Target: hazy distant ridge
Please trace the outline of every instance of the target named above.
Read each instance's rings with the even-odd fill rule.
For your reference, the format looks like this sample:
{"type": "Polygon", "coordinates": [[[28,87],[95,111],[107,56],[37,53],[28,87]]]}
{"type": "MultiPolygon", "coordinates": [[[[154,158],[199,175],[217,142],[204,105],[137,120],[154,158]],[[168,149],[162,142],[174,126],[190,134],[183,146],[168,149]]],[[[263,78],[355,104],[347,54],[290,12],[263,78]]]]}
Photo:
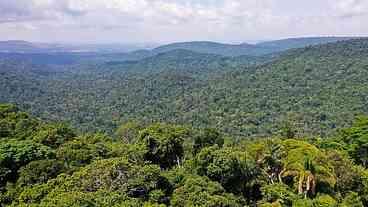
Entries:
{"type": "Polygon", "coordinates": [[[215,42],[205,41],[181,42],[164,45],[158,47],[151,50],[147,49],[144,49],[144,46],[122,45],[114,45],[116,44],[104,45],[93,44],[87,45],[70,45],[58,44],[36,43],[31,42],[14,40],[15,41],[0,41],[0,52],[5,53],[54,53],[58,52],[69,53],[84,53],[88,52],[105,53],[127,53],[121,58],[131,60],[140,59],[162,53],[180,49],[201,53],[214,54],[225,56],[243,56],[241,55],[258,56],[268,54],[294,48],[301,48],[307,46],[352,39],[359,37],[311,37],[309,38],[293,38],[271,41],[263,42],[256,44],[250,44],[246,43],[240,44],[228,44],[215,42]],[[143,48],[141,50],[136,50],[139,48],[143,48]]]}

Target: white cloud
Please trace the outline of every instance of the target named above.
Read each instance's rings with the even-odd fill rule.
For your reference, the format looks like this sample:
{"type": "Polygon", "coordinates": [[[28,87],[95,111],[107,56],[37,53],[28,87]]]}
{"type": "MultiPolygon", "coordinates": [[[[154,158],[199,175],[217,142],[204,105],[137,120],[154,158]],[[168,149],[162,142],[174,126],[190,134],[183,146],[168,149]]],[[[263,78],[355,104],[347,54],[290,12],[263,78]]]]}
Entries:
{"type": "Polygon", "coordinates": [[[201,39],[220,40],[238,40],[253,39],[276,38],[284,36],[296,36],[326,34],[331,35],[344,33],[341,29],[343,24],[345,31],[352,33],[368,33],[368,29],[362,28],[360,23],[367,19],[365,15],[368,10],[368,0],[330,0],[326,1],[314,0],[304,1],[296,4],[294,0],[154,0],[10,0],[0,0],[0,38],[9,39],[16,29],[10,29],[9,24],[17,26],[17,38],[66,40],[81,40],[76,38],[85,36],[91,38],[91,30],[96,33],[94,39],[104,41],[113,40],[118,42],[120,37],[126,41],[147,40],[158,41],[197,40],[201,39]],[[55,36],[46,35],[50,30],[59,31],[55,36]],[[33,29],[34,33],[25,32],[33,29]],[[38,35],[45,34],[45,38],[38,35]]]}
{"type": "Polygon", "coordinates": [[[331,0],[331,4],[333,4],[338,16],[346,18],[351,18],[368,14],[368,1],[364,0],[335,0],[333,3],[331,0]]]}

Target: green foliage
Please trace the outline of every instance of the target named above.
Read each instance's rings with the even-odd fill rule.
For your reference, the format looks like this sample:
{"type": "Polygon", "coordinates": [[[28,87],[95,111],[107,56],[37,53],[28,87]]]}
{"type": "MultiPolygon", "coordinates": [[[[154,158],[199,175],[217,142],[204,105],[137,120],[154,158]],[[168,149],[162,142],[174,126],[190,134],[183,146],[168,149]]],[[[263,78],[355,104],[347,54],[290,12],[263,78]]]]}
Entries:
{"type": "Polygon", "coordinates": [[[0,104],[0,118],[2,119],[6,117],[9,113],[13,113],[18,112],[18,110],[16,106],[11,104],[0,104]]]}
{"type": "Polygon", "coordinates": [[[44,125],[36,132],[38,133],[33,136],[34,141],[51,147],[56,148],[62,144],[68,141],[73,139],[76,135],[75,135],[74,131],[64,124],[53,124],[51,125],[44,125]]]}
{"type": "Polygon", "coordinates": [[[24,139],[28,137],[29,136],[31,136],[35,129],[38,127],[39,123],[38,121],[34,119],[29,117],[29,115],[23,112],[20,112],[18,108],[13,105],[9,104],[0,104],[0,139],[3,138],[7,138],[24,139]]]}
{"type": "Polygon", "coordinates": [[[255,158],[257,160],[257,164],[261,171],[262,171],[263,175],[267,177],[267,183],[273,184],[278,181],[278,182],[282,182],[282,177],[281,173],[283,172],[283,166],[284,168],[283,160],[286,155],[285,149],[280,140],[276,139],[268,139],[266,140],[250,144],[246,144],[251,146],[247,147],[250,152],[255,158]]]}
{"type": "Polygon", "coordinates": [[[42,206],[65,206],[69,205],[74,206],[85,205],[110,206],[121,203],[123,204],[126,200],[130,200],[138,199],[142,201],[148,200],[154,193],[163,188],[159,197],[154,197],[158,203],[162,197],[166,197],[165,190],[164,179],[160,174],[160,168],[153,165],[138,166],[128,162],[125,158],[115,158],[113,159],[99,160],[77,171],[71,176],[66,175],[60,176],[55,180],[52,180],[46,184],[36,185],[24,191],[19,198],[19,203],[31,203],[35,204],[39,203],[42,206]],[[50,189],[47,189],[47,186],[54,186],[50,189]],[[43,189],[47,191],[46,195],[43,189]]]}
{"type": "Polygon", "coordinates": [[[125,143],[134,143],[135,139],[138,137],[139,133],[139,131],[143,129],[142,125],[139,123],[135,121],[130,121],[123,124],[116,130],[115,135],[118,139],[123,141],[125,143]]]}
{"type": "Polygon", "coordinates": [[[349,157],[341,152],[335,151],[328,151],[328,158],[333,167],[336,178],[336,184],[335,189],[341,192],[348,192],[352,191],[357,192],[363,192],[366,187],[366,175],[365,170],[360,167],[355,165],[349,157]]]}
{"type": "Polygon", "coordinates": [[[47,207],[72,206],[99,206],[103,207],[140,206],[154,207],[177,206],[199,206],[216,207],[251,206],[274,207],[288,206],[305,207],[339,207],[354,206],[359,207],[368,205],[368,171],[362,163],[362,156],[356,157],[357,143],[364,145],[365,141],[367,122],[361,117],[352,127],[343,129],[339,136],[323,140],[318,138],[308,139],[289,139],[277,138],[234,141],[225,145],[223,136],[215,130],[200,130],[169,124],[154,124],[147,127],[127,124],[122,131],[122,136],[130,136],[128,143],[118,139],[114,139],[101,133],[76,135],[74,131],[62,124],[45,123],[33,118],[10,105],[0,105],[0,120],[4,125],[3,131],[8,133],[0,139],[0,202],[1,206],[47,207]],[[27,119],[31,124],[17,127],[27,119]],[[25,129],[26,133],[21,132],[21,128],[25,129]]]}
{"type": "Polygon", "coordinates": [[[194,152],[197,153],[203,148],[205,147],[209,147],[215,145],[222,147],[224,143],[224,139],[223,137],[217,130],[213,129],[205,129],[194,138],[194,144],[193,149],[194,147],[194,152]]]}
{"type": "Polygon", "coordinates": [[[362,166],[368,167],[368,117],[362,117],[364,116],[360,117],[357,117],[357,119],[355,123],[352,128],[345,129],[340,131],[341,140],[346,143],[348,152],[349,150],[350,155],[354,158],[357,163],[364,165],[362,166]]]}
{"type": "Polygon", "coordinates": [[[298,198],[300,199],[295,199],[293,202],[292,207],[314,207],[313,205],[313,203],[314,205],[313,200],[308,199],[304,199],[298,198]]]}
{"type": "Polygon", "coordinates": [[[281,131],[281,135],[286,138],[291,139],[295,138],[296,134],[297,134],[297,130],[295,128],[292,123],[288,122],[287,122],[283,124],[285,125],[283,127],[282,125],[281,131]]]}
{"type": "MultiPolygon", "coordinates": [[[[276,134],[282,129],[286,120],[290,120],[293,127],[283,131],[288,133],[287,137],[310,135],[326,137],[334,133],[336,129],[348,126],[353,120],[356,114],[368,113],[367,103],[368,91],[367,85],[368,79],[367,66],[368,42],[366,38],[322,45],[318,45],[260,58],[243,56],[231,58],[226,58],[216,55],[203,54],[182,50],[171,51],[138,61],[107,63],[81,63],[71,66],[44,66],[45,68],[19,61],[0,60],[0,101],[16,103],[22,108],[46,120],[69,122],[83,132],[100,131],[112,134],[120,124],[132,120],[138,120],[145,124],[160,122],[191,125],[196,128],[215,128],[222,133],[237,137],[263,137],[276,134]]],[[[295,45],[294,41],[286,44],[295,45]]],[[[0,122],[0,129],[4,125],[0,122]]]]}
{"type": "Polygon", "coordinates": [[[317,147],[306,142],[295,140],[290,139],[283,142],[286,152],[286,157],[283,162],[284,166],[284,169],[281,175],[288,185],[293,186],[295,190],[299,194],[303,194],[306,196],[313,196],[319,191],[323,192],[334,188],[336,183],[336,179],[334,173],[333,168],[330,163],[325,154],[317,148],[317,147]]]}
{"type": "Polygon", "coordinates": [[[190,177],[184,182],[183,186],[179,187],[174,191],[171,202],[171,206],[186,207],[194,206],[213,207],[219,207],[217,206],[230,207],[243,206],[241,200],[233,195],[225,192],[221,185],[215,182],[209,180],[204,177],[190,177]]]}
{"type": "Polygon", "coordinates": [[[17,186],[22,187],[40,183],[46,183],[49,179],[56,178],[58,174],[59,174],[65,170],[64,164],[61,161],[57,160],[36,160],[38,161],[33,161],[28,164],[20,169],[19,172],[19,177],[17,181],[17,186]]]}
{"type": "Polygon", "coordinates": [[[188,136],[188,130],[184,128],[162,124],[155,124],[141,131],[139,136],[139,140],[138,142],[144,146],[146,150],[145,159],[155,164],[159,164],[163,168],[169,168],[175,165],[180,165],[181,159],[184,154],[183,142],[188,136]]]}
{"type": "Polygon", "coordinates": [[[106,142],[108,138],[99,134],[94,135],[86,135],[80,136],[70,141],[63,144],[57,149],[56,154],[57,158],[65,163],[69,168],[83,166],[90,163],[91,161],[99,159],[108,157],[109,150],[109,146],[106,142]]]}
{"type": "Polygon", "coordinates": [[[29,141],[6,140],[8,141],[1,141],[0,144],[0,186],[2,186],[8,181],[15,181],[17,178],[17,171],[23,166],[27,164],[32,161],[46,159],[54,157],[54,153],[49,147],[29,141]]]}
{"type": "Polygon", "coordinates": [[[343,200],[339,206],[340,207],[362,207],[364,206],[361,200],[361,199],[357,193],[353,192],[352,192],[348,194],[343,200]]]}
{"type": "Polygon", "coordinates": [[[217,147],[208,147],[210,148],[205,148],[195,157],[194,167],[199,175],[207,176],[212,180],[221,183],[224,188],[228,191],[237,194],[243,194],[247,196],[253,197],[257,197],[257,189],[252,189],[256,186],[252,186],[253,183],[248,181],[254,180],[257,176],[259,172],[255,164],[254,159],[248,156],[246,152],[237,151],[231,148],[226,148],[220,149],[217,147]]]}
{"type": "Polygon", "coordinates": [[[280,183],[276,183],[278,184],[273,184],[262,187],[263,197],[263,202],[276,203],[277,203],[284,206],[291,206],[292,203],[295,198],[297,198],[296,196],[288,186],[280,183]]]}
{"type": "Polygon", "coordinates": [[[321,195],[317,197],[314,201],[314,206],[317,207],[337,207],[337,201],[335,199],[328,195],[321,195]]]}

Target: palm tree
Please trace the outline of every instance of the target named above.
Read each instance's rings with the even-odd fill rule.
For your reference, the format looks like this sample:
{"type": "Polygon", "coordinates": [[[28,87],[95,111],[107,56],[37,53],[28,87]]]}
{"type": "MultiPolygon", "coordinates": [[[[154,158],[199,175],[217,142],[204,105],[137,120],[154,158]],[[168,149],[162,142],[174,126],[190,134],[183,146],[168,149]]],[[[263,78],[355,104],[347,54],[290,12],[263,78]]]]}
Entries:
{"type": "Polygon", "coordinates": [[[317,187],[318,184],[326,184],[327,186],[332,188],[336,184],[336,179],[333,170],[328,161],[326,156],[319,150],[313,146],[308,144],[303,146],[301,142],[297,148],[290,150],[284,162],[284,168],[280,174],[281,179],[285,179],[288,177],[293,177],[293,184],[298,194],[303,195],[306,197],[312,197],[316,195],[317,187]]]}

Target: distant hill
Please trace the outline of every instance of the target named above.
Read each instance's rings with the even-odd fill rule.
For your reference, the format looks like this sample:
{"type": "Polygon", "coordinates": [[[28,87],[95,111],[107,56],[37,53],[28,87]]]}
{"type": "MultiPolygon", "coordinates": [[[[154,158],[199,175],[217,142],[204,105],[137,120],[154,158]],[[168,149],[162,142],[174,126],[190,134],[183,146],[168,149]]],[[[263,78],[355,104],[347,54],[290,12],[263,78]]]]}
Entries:
{"type": "Polygon", "coordinates": [[[152,50],[151,52],[156,54],[158,53],[167,52],[172,50],[183,49],[201,53],[216,54],[224,56],[232,56],[232,57],[245,55],[250,56],[259,56],[269,54],[271,53],[284,51],[289,49],[300,48],[313,45],[322,44],[352,39],[355,37],[312,37],[310,38],[297,38],[280,40],[258,43],[260,44],[250,44],[246,43],[235,45],[237,44],[225,44],[213,42],[204,41],[194,42],[189,42],[175,43],[161,46],[152,50]]]}
{"type": "MultiPolygon", "coordinates": [[[[185,42],[179,43],[174,43],[158,47],[151,50],[145,49],[135,51],[127,53],[121,53],[118,61],[114,57],[114,61],[122,62],[127,61],[137,61],[148,58],[158,56],[163,53],[167,54],[172,51],[177,51],[171,54],[173,54],[180,50],[191,51],[197,53],[218,55],[237,59],[237,61],[245,61],[246,65],[250,62],[258,62],[262,59],[268,59],[278,55],[278,53],[291,49],[300,48],[308,46],[352,39],[355,37],[317,37],[313,38],[299,38],[280,40],[258,43],[260,44],[252,44],[244,43],[236,45],[237,44],[228,44],[206,41],[185,42]]],[[[180,55],[184,58],[184,52],[180,55]]],[[[105,57],[109,56],[107,53],[105,57]]]]}
{"type": "Polygon", "coordinates": [[[56,45],[46,44],[40,44],[28,42],[26,41],[13,40],[9,41],[0,41],[0,52],[5,53],[32,53],[47,52],[51,52],[54,50],[61,50],[56,45]]]}
{"type": "Polygon", "coordinates": [[[110,61],[105,63],[107,67],[101,66],[101,67],[106,69],[107,68],[116,70],[123,69],[124,71],[137,72],[141,71],[145,73],[149,72],[156,73],[164,71],[178,71],[194,73],[224,72],[227,71],[234,70],[240,67],[247,67],[256,65],[271,61],[274,57],[270,56],[248,56],[226,57],[220,55],[203,53],[194,52],[190,50],[182,49],[178,49],[174,50],[170,50],[166,52],[159,53],[156,55],[147,57],[139,60],[127,61],[110,61]]]}
{"type": "Polygon", "coordinates": [[[0,61],[3,60],[3,61],[8,60],[23,62],[27,62],[31,64],[44,65],[58,65],[63,66],[77,64],[86,64],[84,63],[94,64],[111,61],[119,61],[130,60],[125,53],[102,54],[98,53],[86,53],[88,52],[80,53],[63,52],[31,53],[0,53],[0,61]]]}
{"type": "Polygon", "coordinates": [[[157,53],[167,52],[173,50],[181,49],[194,51],[196,52],[203,53],[216,54],[226,56],[237,56],[246,55],[254,52],[257,48],[255,45],[245,44],[237,45],[225,44],[213,42],[207,42],[204,41],[200,42],[191,42],[175,43],[167,45],[166,45],[153,49],[152,52],[157,53]]]}
{"type": "Polygon", "coordinates": [[[213,54],[227,57],[248,56],[261,56],[296,48],[300,48],[308,46],[333,42],[352,39],[358,37],[312,37],[310,38],[296,38],[279,40],[259,43],[260,44],[250,44],[246,43],[240,44],[228,44],[205,41],[185,42],[163,45],[153,49],[145,49],[144,46],[124,45],[115,44],[105,45],[92,44],[86,45],[74,45],[35,43],[23,41],[0,41],[0,53],[15,53],[19,54],[42,53],[64,53],[62,58],[65,58],[67,53],[74,58],[79,55],[84,56],[83,53],[114,54],[120,53],[120,61],[125,61],[138,60],[154,56],[161,53],[165,53],[174,50],[187,50],[199,53],[213,54]],[[138,47],[143,48],[137,50],[138,47]]]}
{"type": "Polygon", "coordinates": [[[357,39],[360,37],[308,37],[304,38],[293,38],[270,41],[258,43],[257,46],[262,47],[270,48],[274,48],[277,50],[284,50],[296,48],[300,48],[308,46],[316,45],[321,44],[330,43],[347,40],[353,39],[357,39]]]}
{"type": "Polygon", "coordinates": [[[11,40],[9,41],[0,41],[0,53],[11,53],[28,54],[33,53],[31,54],[38,53],[100,53],[104,54],[109,53],[126,53],[141,49],[147,48],[143,45],[125,44],[55,44],[30,42],[19,40],[11,40]]]}

